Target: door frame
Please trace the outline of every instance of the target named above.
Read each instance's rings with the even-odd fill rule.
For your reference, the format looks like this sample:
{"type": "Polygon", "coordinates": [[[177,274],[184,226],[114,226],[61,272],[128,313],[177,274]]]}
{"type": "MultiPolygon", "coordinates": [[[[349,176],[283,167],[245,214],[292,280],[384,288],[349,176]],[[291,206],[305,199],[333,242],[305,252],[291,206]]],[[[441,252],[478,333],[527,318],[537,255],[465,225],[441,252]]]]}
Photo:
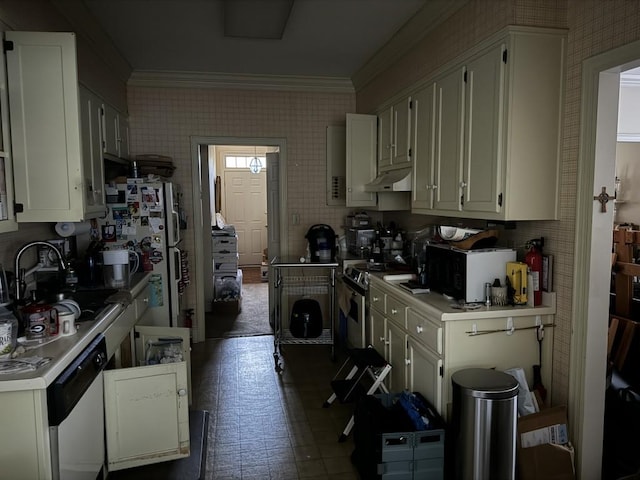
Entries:
{"type": "MultiPolygon", "coordinates": [[[[286,139],[275,137],[239,137],[217,136],[190,136],[192,164],[192,192],[194,235],[194,284],[196,291],[196,303],[193,334],[193,341],[197,343],[205,340],[205,306],[204,277],[205,273],[204,262],[204,211],[203,204],[206,200],[209,209],[209,185],[203,185],[202,176],[203,168],[208,168],[208,158],[204,166],[200,154],[200,145],[240,145],[247,146],[260,145],[278,147],[280,156],[279,167],[277,171],[280,188],[277,195],[269,195],[269,182],[267,178],[267,192],[268,202],[275,203],[268,205],[268,224],[272,223],[269,219],[273,212],[279,215],[280,221],[275,223],[280,226],[275,232],[269,227],[268,243],[271,247],[271,239],[276,237],[283,252],[288,250],[288,239],[286,234],[287,202],[287,173],[286,169],[287,149],[286,139]]],[[[268,289],[272,290],[272,282],[270,277],[268,289]]]]}
{"type": "MultiPolygon", "coordinates": [[[[611,88],[611,76],[640,65],[640,41],[636,41],[585,60],[582,65],[581,110],[577,186],[576,220],[575,225],[572,309],[571,321],[572,331],[570,360],[569,411],[569,425],[576,448],[576,468],[577,478],[587,479],[600,478],[602,463],[602,450],[606,363],[607,321],[599,317],[599,312],[589,308],[589,302],[594,294],[601,297],[604,292],[594,290],[610,283],[610,271],[593,267],[599,264],[598,257],[610,258],[612,242],[607,249],[606,242],[593,242],[594,236],[606,234],[593,226],[592,217],[599,205],[593,199],[595,191],[604,185],[595,185],[596,165],[615,168],[615,151],[597,148],[598,127],[612,123],[617,126],[617,108],[614,115],[611,108],[598,110],[599,94],[608,94],[600,88],[611,88]]],[[[615,187],[613,174],[606,185],[608,191],[613,193],[615,187]]],[[[609,292],[606,288],[607,306],[609,292]]],[[[611,232],[606,233],[612,241],[611,232]]]]}

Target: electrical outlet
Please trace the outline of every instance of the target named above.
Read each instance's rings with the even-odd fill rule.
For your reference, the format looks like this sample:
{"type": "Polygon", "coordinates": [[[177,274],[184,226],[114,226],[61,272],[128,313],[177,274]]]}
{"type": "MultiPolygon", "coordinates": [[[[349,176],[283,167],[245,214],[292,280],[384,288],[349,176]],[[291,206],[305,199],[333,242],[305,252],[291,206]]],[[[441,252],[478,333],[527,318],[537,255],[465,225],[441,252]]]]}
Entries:
{"type": "Polygon", "coordinates": [[[299,218],[299,214],[297,213],[293,213],[292,216],[292,224],[295,225],[299,225],[300,220],[299,218]]]}

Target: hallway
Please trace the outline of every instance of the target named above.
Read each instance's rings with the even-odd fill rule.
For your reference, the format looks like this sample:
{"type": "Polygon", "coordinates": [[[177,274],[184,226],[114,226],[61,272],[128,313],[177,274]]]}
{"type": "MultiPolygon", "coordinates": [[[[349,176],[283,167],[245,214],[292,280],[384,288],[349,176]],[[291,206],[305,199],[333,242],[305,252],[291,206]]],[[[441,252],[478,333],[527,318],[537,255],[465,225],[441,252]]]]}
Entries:
{"type": "Polygon", "coordinates": [[[359,478],[349,458],[354,446],[351,437],[344,443],[338,443],[337,438],[351,415],[354,404],[341,405],[337,402],[327,409],[321,407],[331,393],[330,382],[341,362],[331,362],[328,346],[300,345],[287,345],[283,352],[284,373],[275,374],[273,354],[273,336],[260,336],[224,339],[209,339],[192,347],[193,409],[208,410],[210,414],[206,468],[206,479],[224,480],[229,479],[255,480],[319,479],[346,480],[359,478]]]}

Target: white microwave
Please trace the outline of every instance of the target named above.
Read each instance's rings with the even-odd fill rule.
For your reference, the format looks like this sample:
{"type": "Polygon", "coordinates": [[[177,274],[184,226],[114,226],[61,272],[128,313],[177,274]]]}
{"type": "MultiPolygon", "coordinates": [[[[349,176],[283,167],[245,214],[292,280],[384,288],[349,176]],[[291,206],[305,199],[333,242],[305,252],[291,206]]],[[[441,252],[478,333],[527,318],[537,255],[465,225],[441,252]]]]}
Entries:
{"type": "Polygon", "coordinates": [[[507,248],[492,248],[473,250],[461,250],[445,244],[428,244],[426,252],[427,276],[427,282],[430,289],[450,296],[458,300],[463,300],[467,303],[485,302],[484,284],[488,282],[493,283],[497,277],[504,286],[506,274],[506,262],[516,261],[516,250],[507,248]]]}

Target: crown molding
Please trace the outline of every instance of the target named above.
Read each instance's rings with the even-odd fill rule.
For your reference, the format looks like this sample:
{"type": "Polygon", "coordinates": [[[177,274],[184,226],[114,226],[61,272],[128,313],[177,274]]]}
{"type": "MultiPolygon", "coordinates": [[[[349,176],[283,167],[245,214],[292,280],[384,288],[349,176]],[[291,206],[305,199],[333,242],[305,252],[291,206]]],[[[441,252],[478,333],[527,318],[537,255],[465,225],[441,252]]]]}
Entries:
{"type": "Polygon", "coordinates": [[[269,75],[195,72],[160,71],[134,71],[127,82],[129,86],[178,88],[211,88],[257,90],[277,90],[336,93],[348,93],[352,95],[355,91],[350,78],[335,77],[309,76],[269,75]]]}
{"type": "Polygon", "coordinates": [[[352,79],[355,90],[358,91],[364,87],[376,77],[395,63],[401,57],[409,51],[431,31],[467,3],[470,0],[431,0],[401,27],[391,39],[382,47],[361,67],[353,74],[352,79]]]}

